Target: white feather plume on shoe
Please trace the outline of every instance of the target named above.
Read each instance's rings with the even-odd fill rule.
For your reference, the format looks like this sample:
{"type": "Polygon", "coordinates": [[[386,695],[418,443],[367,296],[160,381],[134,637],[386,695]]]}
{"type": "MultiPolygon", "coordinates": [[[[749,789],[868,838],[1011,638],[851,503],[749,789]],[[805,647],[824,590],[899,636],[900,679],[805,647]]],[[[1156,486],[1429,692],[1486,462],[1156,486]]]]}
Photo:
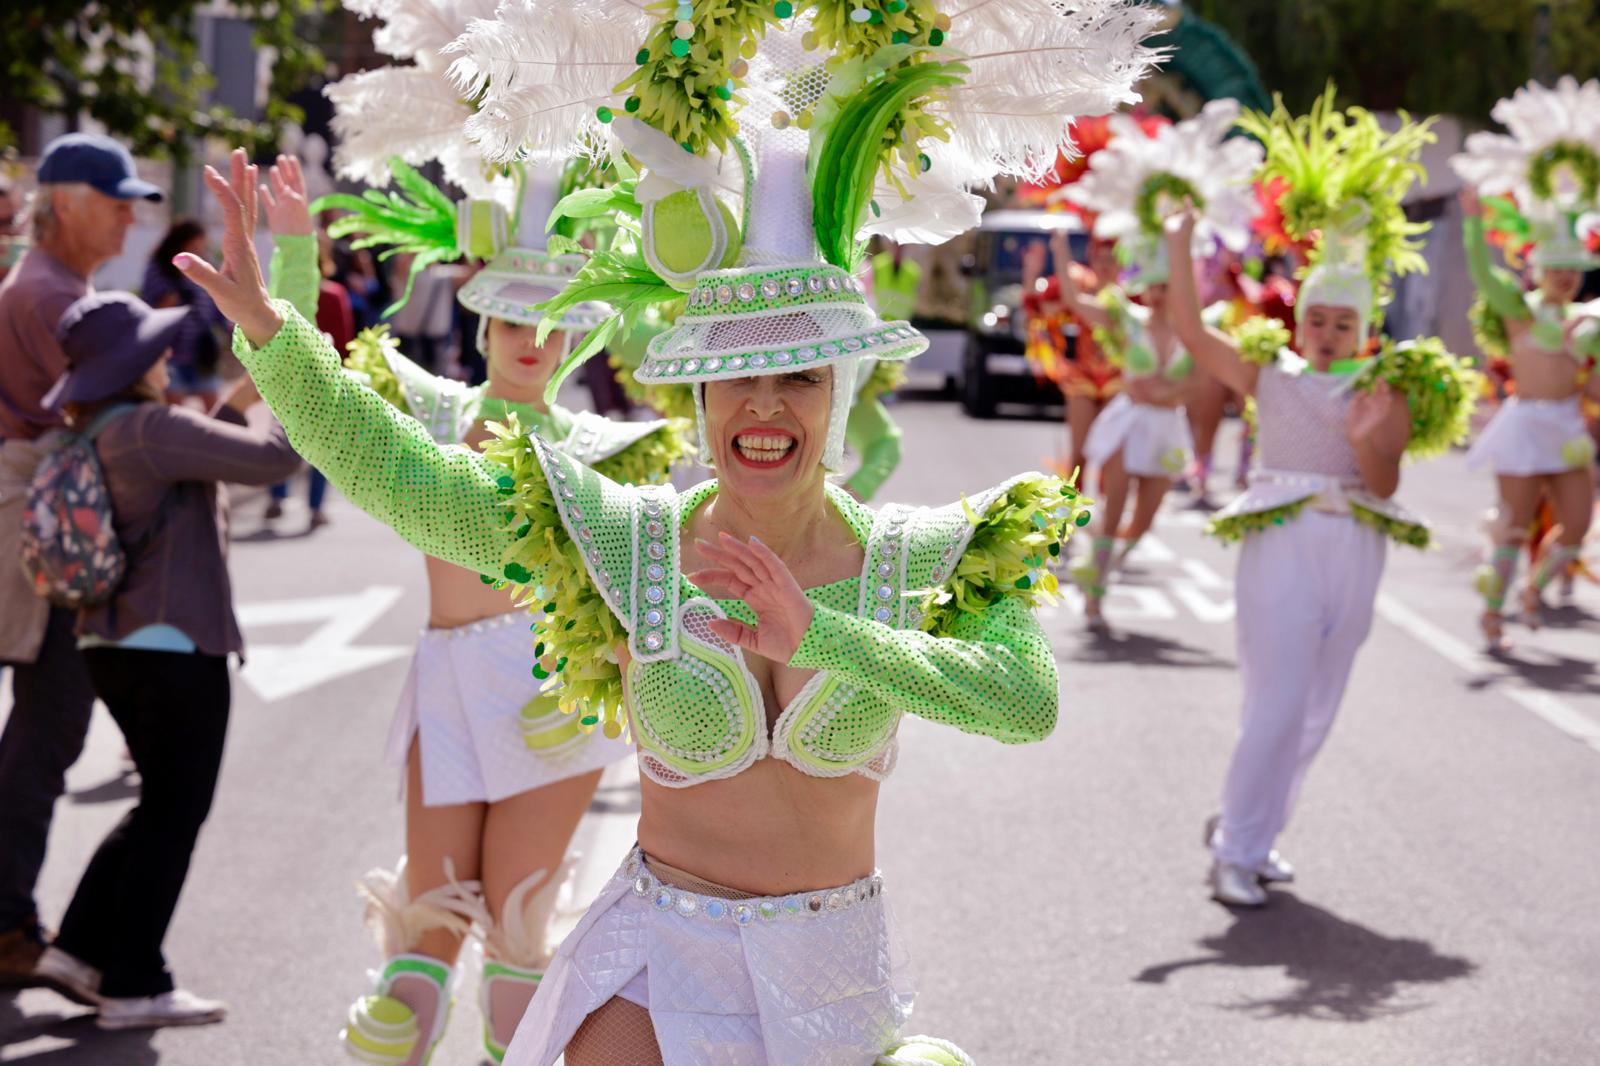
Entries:
{"type": "Polygon", "coordinates": [[[556,913],[561,891],[576,872],[576,856],[568,858],[553,874],[542,868],[521,881],[508,893],[499,924],[486,916],[480,924],[487,956],[509,965],[540,971],[547,966],[562,938],[555,935],[556,913]]]}
{"type": "Polygon", "coordinates": [[[453,861],[446,858],[444,869],[446,882],[412,899],[406,879],[407,858],[403,857],[392,872],[378,867],[370,870],[357,883],[358,892],[367,902],[365,920],[386,959],[414,951],[422,935],[434,929],[443,928],[465,938],[475,923],[486,927],[491,921],[482,898],[481,883],[475,879],[463,882],[456,879],[453,861]]]}

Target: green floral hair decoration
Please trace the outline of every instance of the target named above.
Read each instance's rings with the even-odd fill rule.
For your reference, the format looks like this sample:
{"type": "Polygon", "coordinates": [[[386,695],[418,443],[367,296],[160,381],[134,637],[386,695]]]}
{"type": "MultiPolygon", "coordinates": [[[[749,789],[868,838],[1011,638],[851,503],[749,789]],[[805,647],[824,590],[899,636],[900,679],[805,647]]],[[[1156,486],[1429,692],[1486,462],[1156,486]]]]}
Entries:
{"type": "MultiPolygon", "coordinates": [[[[740,131],[732,114],[744,100],[736,94],[748,71],[748,64],[768,26],[779,23],[778,5],[764,0],[655,0],[646,9],[660,15],[661,21],[637,52],[638,67],[614,88],[617,93],[628,93],[624,109],[697,155],[712,146],[725,151],[740,131]]],[[[614,116],[607,107],[597,113],[604,123],[614,116]]]]}
{"type": "Polygon", "coordinates": [[[855,235],[866,218],[878,174],[884,168],[886,152],[892,153],[899,139],[895,134],[896,123],[904,123],[907,104],[940,88],[958,85],[968,68],[953,62],[924,62],[885,70],[880,77],[873,77],[842,102],[828,122],[812,165],[813,224],[825,260],[849,272],[859,270],[866,246],[855,235]]]}
{"type": "Polygon", "coordinates": [[[1135,203],[1135,213],[1140,226],[1144,232],[1158,235],[1162,233],[1165,214],[1163,204],[1169,212],[1171,204],[1181,204],[1186,197],[1192,200],[1196,209],[1203,212],[1205,205],[1204,199],[1189,181],[1169,172],[1161,172],[1148,177],[1138,192],[1135,203]]]}
{"type": "Polygon", "coordinates": [[[1554,178],[1561,169],[1569,169],[1579,182],[1579,202],[1586,205],[1593,204],[1600,198],[1600,155],[1589,145],[1572,141],[1560,141],[1548,146],[1530,161],[1527,178],[1529,187],[1539,199],[1548,201],[1555,199],[1554,178]]]}
{"type": "Polygon", "coordinates": [[[431,264],[459,259],[456,224],[456,206],[445,193],[397,156],[387,162],[394,184],[400,187],[400,193],[368,189],[359,197],[336,193],[318,198],[309,207],[313,213],[334,209],[350,212],[329,224],[327,233],[335,239],[356,236],[353,249],[384,248],[378,257],[381,262],[403,252],[414,256],[402,296],[383,311],[385,317],[392,315],[409,299],[416,277],[431,264]]]}
{"type": "Polygon", "coordinates": [[[1246,112],[1238,126],[1264,143],[1267,157],[1259,179],[1281,178],[1289,185],[1280,202],[1285,232],[1294,240],[1314,242],[1308,267],[1323,262],[1330,232],[1358,223],[1366,244],[1364,270],[1374,284],[1376,304],[1381,307],[1389,273],[1400,275],[1425,271],[1420,237],[1430,227],[1425,223],[1413,223],[1406,219],[1401,200],[1411,186],[1426,176],[1418,157],[1424,146],[1435,141],[1431,118],[1417,123],[1401,112],[1401,126],[1391,133],[1384,130],[1373,113],[1355,106],[1342,111],[1335,107],[1335,89],[1331,82],[1306,116],[1292,116],[1277,97],[1272,113],[1246,112]]]}

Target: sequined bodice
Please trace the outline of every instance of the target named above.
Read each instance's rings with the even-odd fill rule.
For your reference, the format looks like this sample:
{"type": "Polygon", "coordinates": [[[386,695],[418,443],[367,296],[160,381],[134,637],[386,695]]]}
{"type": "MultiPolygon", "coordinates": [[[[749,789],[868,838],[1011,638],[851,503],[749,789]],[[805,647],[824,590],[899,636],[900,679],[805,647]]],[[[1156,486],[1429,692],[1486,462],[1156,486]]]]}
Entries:
{"type": "MultiPolygon", "coordinates": [[[[539,453],[570,534],[585,550],[591,575],[629,631],[628,712],[643,774],[672,788],[735,775],[763,757],[778,759],[811,776],[861,775],[880,780],[893,768],[896,729],[904,709],[825,670],[819,670],[773,720],[740,649],[717,638],[708,623],[724,616],[754,623],[755,617],[743,600],[712,600],[682,575],[679,541],[690,514],[717,490],[710,481],[679,495],[668,486],[607,487],[607,491],[627,494],[634,519],[632,530],[603,529],[589,519],[574,487],[580,472],[569,457],[543,446],[539,453]]],[[[806,590],[814,604],[893,628],[916,629],[922,618],[911,593],[945,580],[972,531],[961,506],[931,511],[892,505],[874,513],[832,485],[829,498],[864,546],[862,575],[806,590]]]]}
{"type": "Polygon", "coordinates": [[[1287,368],[1282,363],[1261,368],[1256,394],[1258,418],[1257,441],[1261,465],[1264,469],[1310,473],[1339,477],[1360,477],[1354,451],[1345,434],[1346,413],[1351,399],[1344,376],[1314,372],[1296,358],[1287,368]]]}

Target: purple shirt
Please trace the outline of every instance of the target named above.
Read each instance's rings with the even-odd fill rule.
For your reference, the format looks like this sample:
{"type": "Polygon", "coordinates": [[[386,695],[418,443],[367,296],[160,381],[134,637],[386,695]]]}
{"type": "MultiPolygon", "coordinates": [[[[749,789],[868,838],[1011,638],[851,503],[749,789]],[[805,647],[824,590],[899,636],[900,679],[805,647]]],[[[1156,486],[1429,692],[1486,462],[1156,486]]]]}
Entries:
{"type": "Polygon", "coordinates": [[[31,247],[0,283],[0,439],[32,440],[63,423],[59,413],[43,409],[39,401],[67,368],[66,359],[55,339],[55,328],[69,305],[93,290],[93,285],[41,248],[31,247]]]}

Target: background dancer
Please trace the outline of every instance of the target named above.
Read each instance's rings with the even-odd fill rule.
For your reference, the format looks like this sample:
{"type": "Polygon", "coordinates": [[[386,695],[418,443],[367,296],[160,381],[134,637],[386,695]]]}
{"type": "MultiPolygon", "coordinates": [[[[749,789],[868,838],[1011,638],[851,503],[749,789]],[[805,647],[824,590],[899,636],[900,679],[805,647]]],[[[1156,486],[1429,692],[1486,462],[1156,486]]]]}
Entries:
{"type": "MultiPolygon", "coordinates": [[[[485,963],[479,985],[486,1053],[499,1062],[554,950],[549,929],[571,839],[598,786],[602,768],[632,753],[622,738],[584,732],[527,664],[526,616],[504,591],[484,584],[475,573],[428,555],[429,614],[389,736],[386,758],[405,773],[406,856],[397,870],[371,870],[362,881],[370,919],[386,958],[374,995],[356,1002],[343,1035],[347,1050],[363,1062],[424,1063],[445,1032],[457,955],[474,926],[484,939],[485,963]]],[[[595,324],[596,307],[575,307],[548,342],[537,339],[541,315],[531,307],[558,292],[558,278],[578,264],[549,254],[539,227],[555,199],[557,172],[530,168],[523,176],[518,244],[500,251],[460,292],[461,303],[481,314],[477,341],[490,372],[486,385],[471,387],[432,374],[405,358],[384,334],[370,331],[351,352],[350,369],[366,374],[381,396],[418,421],[439,443],[477,448],[492,437],[485,425],[512,416],[624,482],[662,480],[685,450],[681,425],[662,421],[617,423],[546,402],[543,391],[574,334],[595,324]]],[[[281,233],[310,233],[310,217],[296,169],[279,165],[272,169],[272,202],[298,209],[281,233]]],[[[437,204],[444,196],[396,159],[390,168],[420,204],[437,204]]],[[[370,242],[388,235],[383,219],[358,213],[335,225],[370,242]]],[[[286,248],[284,269],[314,275],[313,244],[286,248]]],[[[455,209],[436,231],[455,237],[455,209]]]]}
{"type": "Polygon", "coordinates": [[[1289,232],[1317,242],[1297,303],[1296,351],[1287,350],[1288,332],[1270,319],[1251,319],[1237,340],[1202,323],[1190,251],[1198,215],[1192,208],[1168,223],[1174,323],[1189,350],[1231,387],[1257,400],[1259,462],[1246,493],[1219,513],[1211,528],[1224,539],[1243,540],[1236,579],[1237,631],[1244,695],[1240,734],[1229,766],[1220,815],[1207,823],[1206,838],[1214,856],[1210,882],[1216,900],[1252,908],[1268,902],[1262,883],[1293,880],[1295,870],[1274,848],[1311,762],[1331,729],[1356,654],[1368,634],[1387,538],[1426,545],[1427,528],[1389,500],[1399,486],[1401,455],[1439,452],[1465,433],[1477,379],[1435,341],[1385,343],[1376,358],[1358,362],[1391,268],[1404,272],[1422,268],[1414,225],[1406,221],[1400,199],[1422,172],[1416,158],[1431,136],[1424,123],[1385,133],[1368,111],[1334,111],[1331,89],[1307,117],[1293,118],[1279,105],[1271,116],[1252,113],[1240,124],[1266,144],[1265,175],[1281,178],[1300,194],[1289,232]]]}
{"type": "MultiPolygon", "coordinates": [[[[1084,591],[1086,617],[1091,630],[1105,630],[1101,603],[1112,571],[1151,526],[1164,495],[1192,459],[1192,441],[1182,402],[1193,363],[1172,325],[1168,306],[1168,262],[1160,228],[1161,213],[1190,195],[1207,205],[1204,226],[1197,238],[1208,249],[1220,241],[1242,248],[1248,239],[1252,198],[1248,180],[1260,162],[1260,148],[1244,138],[1224,142],[1238,113],[1237,101],[1212,101],[1200,115],[1146,137],[1131,116],[1113,115],[1111,144],[1093,158],[1088,174],[1065,191],[1068,199],[1095,213],[1097,234],[1119,239],[1119,254],[1126,266],[1122,281],[1091,297],[1078,291],[1069,272],[1056,274],[1065,305],[1092,328],[1111,362],[1124,369],[1124,389],[1094,424],[1085,441],[1085,460],[1099,468],[1104,503],[1089,562],[1073,572],[1084,591]],[[1134,514],[1126,529],[1120,524],[1130,486],[1134,496],[1134,514]]],[[[1069,261],[1066,236],[1058,232],[1051,239],[1058,265],[1069,261]]]]}
{"type": "Polygon", "coordinates": [[[1476,331],[1491,355],[1507,359],[1517,387],[1471,447],[1469,465],[1491,467],[1496,475],[1501,519],[1491,562],[1476,577],[1485,607],[1479,623],[1490,651],[1505,648],[1503,606],[1543,492],[1549,495],[1560,530],[1522,588],[1522,620],[1531,627],[1539,626],[1543,589],[1578,557],[1593,517],[1595,447],[1584,422],[1580,396],[1586,387],[1600,396],[1592,369],[1600,351],[1600,307],[1575,303],[1585,272],[1600,266],[1579,228],[1582,217],[1600,208],[1600,128],[1591,119],[1600,105],[1600,81],[1578,82],[1568,76],[1552,90],[1532,82],[1496,105],[1492,113],[1511,133],[1474,133],[1451,164],[1469,184],[1462,192],[1466,261],[1479,294],[1474,310],[1476,331]],[[1514,276],[1491,266],[1485,232],[1491,228],[1530,257],[1538,287],[1526,294],[1514,276]],[[1479,202],[1479,192],[1504,195],[1479,202]]]}

